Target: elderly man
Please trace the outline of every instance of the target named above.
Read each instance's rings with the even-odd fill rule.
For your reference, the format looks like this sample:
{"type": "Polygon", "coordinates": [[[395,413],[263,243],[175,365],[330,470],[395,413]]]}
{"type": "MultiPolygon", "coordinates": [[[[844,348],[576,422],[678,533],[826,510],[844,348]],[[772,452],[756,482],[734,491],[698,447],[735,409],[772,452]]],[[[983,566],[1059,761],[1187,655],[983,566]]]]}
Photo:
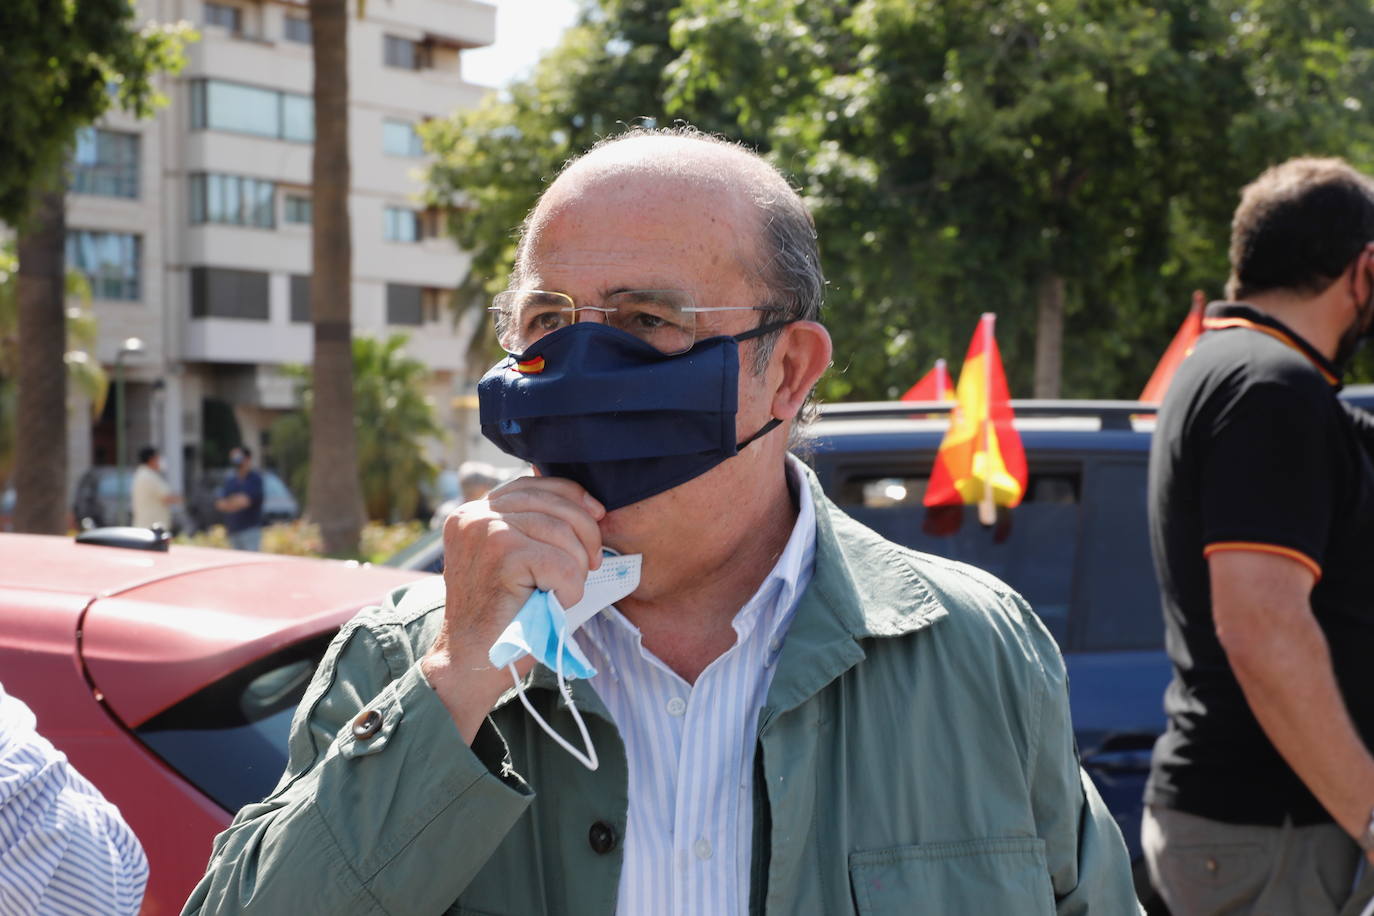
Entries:
{"type": "Polygon", "coordinates": [[[787,435],[830,357],[830,339],[818,319],[822,282],[812,226],[801,201],[777,172],[749,151],[686,131],[638,131],[602,145],[564,170],[526,221],[512,288],[495,303],[499,338],[512,353],[480,386],[484,432],[541,472],[509,483],[448,519],[443,590],[419,585],[349,623],[335,641],[296,715],[287,772],[271,798],[245,808],[221,837],[186,912],[607,914],[1100,913],[1137,912],[1121,835],[1075,760],[1062,662],[1051,639],[1019,596],[981,572],[893,546],[839,513],[787,448],[787,435]],[[642,557],[637,587],[572,634],[576,605],[612,565],[642,557]],[[504,671],[493,662],[514,631],[555,672],[524,657],[504,671]]]}

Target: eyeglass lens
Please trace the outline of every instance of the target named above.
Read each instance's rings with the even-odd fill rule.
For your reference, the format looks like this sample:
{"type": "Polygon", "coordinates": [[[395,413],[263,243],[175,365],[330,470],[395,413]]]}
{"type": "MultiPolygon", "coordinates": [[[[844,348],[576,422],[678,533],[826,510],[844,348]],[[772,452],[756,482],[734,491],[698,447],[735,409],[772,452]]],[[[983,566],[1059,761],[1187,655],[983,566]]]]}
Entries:
{"type": "Polygon", "coordinates": [[[541,291],[516,290],[500,293],[494,299],[494,312],[499,343],[509,352],[520,353],[542,337],[568,325],[579,318],[601,320],[613,327],[631,334],[666,354],[683,353],[692,347],[695,335],[695,312],[691,311],[692,302],[687,292],[672,290],[635,290],[618,292],[608,297],[603,306],[577,308],[565,294],[541,291]]]}

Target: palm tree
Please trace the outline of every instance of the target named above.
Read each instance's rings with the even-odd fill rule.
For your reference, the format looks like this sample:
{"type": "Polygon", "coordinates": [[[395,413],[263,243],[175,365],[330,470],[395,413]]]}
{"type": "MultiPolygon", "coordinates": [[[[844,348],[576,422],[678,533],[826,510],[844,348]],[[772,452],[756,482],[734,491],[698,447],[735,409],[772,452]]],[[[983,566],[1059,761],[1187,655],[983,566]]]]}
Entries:
{"type": "Polygon", "coordinates": [[[351,229],[348,200],[351,181],[348,130],[347,16],[349,0],[310,0],[314,71],[314,118],[311,312],[314,334],[312,373],[314,399],[310,436],[312,455],[327,455],[329,460],[312,462],[307,495],[307,515],[319,525],[327,555],[356,555],[363,519],[355,429],[351,344],[351,229]]]}
{"type": "MultiPolygon", "coordinates": [[[[354,398],[358,421],[358,449],[363,497],[368,517],[387,521],[412,518],[418,505],[422,486],[434,480],[435,468],[424,456],[423,442],[443,435],[432,404],[424,393],[424,382],[430,370],[421,362],[405,355],[406,336],[394,335],[384,341],[368,337],[354,338],[352,345],[354,398]]],[[[307,368],[294,366],[286,371],[301,381],[303,410],[280,419],[271,427],[272,456],[293,488],[312,478],[314,462],[310,461],[313,411],[317,402],[307,368]]]]}
{"type": "MultiPolygon", "coordinates": [[[[19,320],[17,286],[17,260],[13,243],[0,247],[0,490],[4,489],[14,468],[17,433],[17,380],[19,368],[19,320]]],[[[65,291],[67,299],[79,299],[80,305],[68,307],[65,314],[66,340],[64,359],[68,389],[82,393],[91,404],[93,420],[102,413],[108,389],[108,379],[99,362],[91,356],[98,338],[95,316],[90,308],[91,290],[86,278],[78,271],[67,269],[65,275],[65,291]]]]}

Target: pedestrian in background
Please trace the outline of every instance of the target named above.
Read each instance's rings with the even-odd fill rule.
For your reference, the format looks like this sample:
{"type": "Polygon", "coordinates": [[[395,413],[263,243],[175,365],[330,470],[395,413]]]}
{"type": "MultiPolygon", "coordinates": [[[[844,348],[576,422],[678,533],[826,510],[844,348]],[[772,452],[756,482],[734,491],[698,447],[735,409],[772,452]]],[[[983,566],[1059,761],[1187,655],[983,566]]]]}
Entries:
{"type": "Polygon", "coordinates": [[[172,529],[172,506],[180,502],[182,497],[171,488],[162,475],[161,456],[155,447],[149,445],[140,449],[138,454],[139,464],[133,475],[132,486],[132,524],[136,527],[150,527],[158,524],[169,533],[172,529]]]}
{"type": "Polygon", "coordinates": [[[1374,850],[1374,681],[1374,467],[1361,443],[1372,417],[1337,400],[1341,377],[1374,316],[1374,183],[1339,159],[1296,159],[1270,169],[1245,189],[1233,220],[1228,301],[1209,305],[1197,349],[1182,362],[1161,407],[1151,452],[1149,498],[1151,536],[1174,675],[1165,697],[1169,727],[1155,746],[1142,837],[1151,877],[1175,916],[1220,913],[1321,915],[1352,911],[1370,892],[1349,899],[1361,856],[1374,850]]]}
{"type": "Polygon", "coordinates": [[[235,549],[256,551],[260,549],[262,533],[262,507],[264,495],[261,475],[252,467],[252,454],[250,449],[244,446],[237,446],[231,450],[229,457],[232,471],[223,484],[213,506],[224,515],[224,522],[230,542],[235,549]]]}

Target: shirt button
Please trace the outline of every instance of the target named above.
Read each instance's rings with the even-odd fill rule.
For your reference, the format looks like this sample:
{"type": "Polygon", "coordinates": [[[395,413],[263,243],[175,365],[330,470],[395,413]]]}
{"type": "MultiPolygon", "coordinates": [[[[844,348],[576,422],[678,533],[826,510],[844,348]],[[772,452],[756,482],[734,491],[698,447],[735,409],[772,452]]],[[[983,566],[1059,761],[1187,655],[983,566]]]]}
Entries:
{"type": "Polygon", "coordinates": [[[687,705],[683,699],[679,697],[673,697],[666,705],[667,712],[673,716],[682,716],[685,712],[687,705]]]}
{"type": "Polygon", "coordinates": [[[695,843],[693,848],[694,852],[698,859],[703,860],[708,860],[712,854],[712,847],[708,840],[704,838],[699,838],[695,843]]]}
{"type": "Polygon", "coordinates": [[[615,848],[616,836],[614,828],[609,824],[603,821],[597,821],[590,827],[588,836],[589,844],[594,852],[599,855],[607,854],[615,848]]]}
{"type": "Polygon", "coordinates": [[[354,720],[352,726],[352,732],[355,738],[365,740],[372,738],[381,728],[383,721],[382,715],[376,709],[370,709],[362,712],[354,720]]]}

